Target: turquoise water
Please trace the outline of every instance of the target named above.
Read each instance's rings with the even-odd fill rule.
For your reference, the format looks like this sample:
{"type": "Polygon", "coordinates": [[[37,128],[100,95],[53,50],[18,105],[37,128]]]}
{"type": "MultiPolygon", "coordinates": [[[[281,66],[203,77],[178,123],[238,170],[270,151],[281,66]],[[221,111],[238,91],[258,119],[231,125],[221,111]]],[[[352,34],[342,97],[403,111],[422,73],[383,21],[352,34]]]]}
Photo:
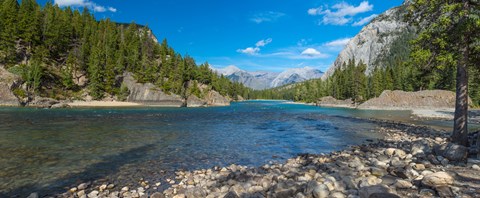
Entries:
{"type": "Polygon", "coordinates": [[[163,176],[178,169],[194,169],[233,164],[257,166],[273,161],[282,161],[301,153],[323,153],[341,149],[349,145],[360,144],[366,141],[380,136],[375,133],[376,124],[348,117],[372,117],[396,120],[409,118],[409,113],[401,111],[365,111],[317,107],[287,103],[279,101],[250,101],[235,103],[228,107],[196,108],[151,108],[41,109],[19,108],[0,108],[0,192],[0,196],[27,195],[31,192],[62,192],[61,187],[72,186],[81,182],[104,178],[117,182],[137,181],[141,178],[160,181],[163,176]]]}

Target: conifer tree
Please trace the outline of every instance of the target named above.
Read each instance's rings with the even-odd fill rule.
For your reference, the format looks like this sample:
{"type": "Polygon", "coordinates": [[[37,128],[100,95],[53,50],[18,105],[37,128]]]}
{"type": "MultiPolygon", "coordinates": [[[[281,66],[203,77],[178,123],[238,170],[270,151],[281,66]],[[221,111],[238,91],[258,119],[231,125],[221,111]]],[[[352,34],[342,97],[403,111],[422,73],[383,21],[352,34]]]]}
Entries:
{"type": "Polygon", "coordinates": [[[15,62],[16,58],[16,42],[18,38],[18,31],[17,24],[18,20],[17,16],[19,6],[17,0],[4,0],[1,7],[0,14],[1,27],[0,38],[0,51],[2,51],[2,54],[0,54],[0,61],[4,63],[11,64],[15,62]]]}

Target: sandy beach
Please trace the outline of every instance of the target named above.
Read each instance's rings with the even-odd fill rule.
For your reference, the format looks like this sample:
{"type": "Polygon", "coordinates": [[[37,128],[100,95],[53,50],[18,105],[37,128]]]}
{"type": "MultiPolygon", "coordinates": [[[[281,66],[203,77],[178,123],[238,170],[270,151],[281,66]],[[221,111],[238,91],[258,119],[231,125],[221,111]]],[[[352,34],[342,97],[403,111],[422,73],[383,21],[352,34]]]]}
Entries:
{"type": "Polygon", "coordinates": [[[67,104],[71,107],[125,107],[138,106],[142,106],[142,104],[129,102],[108,101],[107,101],[76,101],[67,104]]]}

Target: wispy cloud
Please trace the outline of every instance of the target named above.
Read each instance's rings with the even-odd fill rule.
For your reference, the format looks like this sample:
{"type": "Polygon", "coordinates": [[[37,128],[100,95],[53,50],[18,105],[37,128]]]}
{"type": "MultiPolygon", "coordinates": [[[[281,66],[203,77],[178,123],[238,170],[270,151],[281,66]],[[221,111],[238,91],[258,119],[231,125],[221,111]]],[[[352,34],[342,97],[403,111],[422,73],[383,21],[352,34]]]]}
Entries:
{"type": "Polygon", "coordinates": [[[325,24],[325,25],[329,24],[334,25],[344,25],[349,23],[353,21],[353,17],[359,14],[372,11],[374,6],[367,1],[363,1],[357,6],[352,5],[345,2],[339,3],[334,5],[330,8],[321,6],[317,8],[312,8],[307,11],[309,15],[316,16],[322,16],[322,18],[319,22],[319,24],[325,24]]]}
{"type": "Polygon", "coordinates": [[[350,38],[343,38],[335,40],[325,43],[324,46],[329,47],[343,47],[352,39],[350,38]]]}
{"type": "Polygon", "coordinates": [[[256,43],[255,46],[256,47],[248,47],[244,49],[238,49],[237,52],[250,55],[255,55],[259,53],[260,52],[260,48],[265,46],[272,42],[272,39],[270,38],[262,40],[261,40],[256,43]]]}
{"type": "Polygon", "coordinates": [[[250,18],[251,21],[258,24],[265,22],[274,22],[278,20],[280,18],[285,16],[285,14],[280,12],[268,11],[269,12],[264,12],[258,13],[254,15],[250,18]]]}
{"type": "Polygon", "coordinates": [[[357,21],[354,24],[353,22],[353,26],[362,26],[368,23],[379,15],[376,14],[373,14],[369,16],[361,19],[357,21]]]}
{"type": "Polygon", "coordinates": [[[99,5],[92,1],[86,0],[56,0],[54,1],[58,6],[63,7],[69,6],[74,7],[86,7],[94,11],[95,12],[107,12],[105,11],[113,12],[117,12],[117,9],[113,7],[107,7],[100,5],[99,5]]]}
{"type": "Polygon", "coordinates": [[[299,60],[320,59],[328,58],[331,56],[330,55],[319,51],[320,47],[321,46],[300,46],[296,45],[298,46],[293,46],[280,49],[272,53],[261,54],[257,54],[258,57],[273,57],[281,59],[299,60]]]}

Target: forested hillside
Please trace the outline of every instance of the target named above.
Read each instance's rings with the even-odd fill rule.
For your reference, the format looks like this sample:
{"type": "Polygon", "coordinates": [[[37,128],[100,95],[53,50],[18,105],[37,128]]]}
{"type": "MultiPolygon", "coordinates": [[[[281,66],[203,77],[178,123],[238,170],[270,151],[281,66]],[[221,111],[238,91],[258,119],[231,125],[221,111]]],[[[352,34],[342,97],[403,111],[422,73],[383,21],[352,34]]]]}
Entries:
{"type": "MultiPolygon", "coordinates": [[[[436,89],[455,91],[456,75],[456,67],[458,58],[454,47],[455,43],[447,40],[444,35],[433,35],[426,32],[421,32],[422,28],[417,27],[431,23],[430,21],[414,21],[413,16],[417,14],[410,12],[408,17],[404,17],[409,27],[400,33],[396,33],[395,39],[386,46],[388,50],[377,55],[375,64],[369,66],[371,71],[367,71],[368,66],[354,56],[339,66],[335,66],[334,72],[327,78],[323,80],[318,79],[264,91],[257,91],[253,93],[253,97],[283,99],[308,102],[314,102],[325,96],[332,96],[338,99],[352,99],[357,103],[379,96],[384,90],[395,90],[414,91],[436,89]],[[441,53],[425,49],[425,45],[438,49],[441,53]],[[432,38],[436,38],[432,43],[432,38]]],[[[480,68],[476,65],[470,65],[468,69],[469,77],[468,90],[474,106],[480,106],[480,68]]],[[[365,42],[378,43],[383,43],[375,37],[367,37],[365,42]]],[[[478,42],[471,42],[472,49],[480,49],[478,42]]],[[[384,20],[381,15],[371,23],[379,23],[384,20]]]]}
{"type": "Polygon", "coordinates": [[[39,96],[60,99],[80,98],[86,94],[95,99],[117,96],[121,99],[128,91],[121,83],[122,76],[127,72],[133,73],[138,82],[150,82],[157,86],[166,93],[172,93],[186,98],[188,94],[199,94],[198,86],[189,86],[190,82],[194,84],[205,84],[222,94],[235,98],[239,95],[247,95],[249,90],[240,84],[231,82],[226,78],[217,76],[209,67],[207,63],[197,66],[194,60],[188,56],[183,57],[167,44],[165,39],[160,45],[149,28],[132,23],[128,25],[115,23],[107,19],[97,21],[86,7],[82,12],[68,7],[63,9],[53,4],[49,1],[42,7],[34,0],[22,0],[20,4],[15,0],[0,0],[0,66],[4,67],[10,72],[21,76],[22,82],[12,89],[19,98],[32,98],[39,96]]]}

